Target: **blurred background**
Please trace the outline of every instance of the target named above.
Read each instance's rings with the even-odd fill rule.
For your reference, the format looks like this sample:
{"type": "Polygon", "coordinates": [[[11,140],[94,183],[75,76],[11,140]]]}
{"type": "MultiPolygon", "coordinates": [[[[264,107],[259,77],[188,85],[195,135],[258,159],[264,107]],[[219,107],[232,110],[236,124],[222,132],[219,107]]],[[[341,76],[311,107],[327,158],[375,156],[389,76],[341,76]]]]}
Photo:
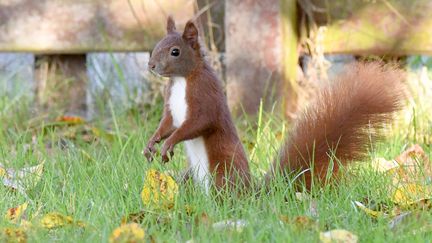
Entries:
{"type": "Polygon", "coordinates": [[[261,104],[264,109],[273,109],[291,119],[295,111],[306,103],[317,87],[324,85],[341,70],[344,64],[357,60],[382,60],[386,62],[395,62],[402,67],[408,69],[418,93],[425,97],[421,104],[427,103],[431,88],[432,49],[432,1],[426,0],[245,0],[90,0],[83,1],[13,0],[1,0],[0,5],[0,95],[3,108],[11,107],[11,103],[27,100],[29,109],[33,114],[68,115],[79,116],[87,119],[110,114],[112,109],[121,112],[134,108],[140,109],[156,104],[160,98],[165,81],[156,78],[149,74],[146,69],[149,53],[153,47],[165,34],[166,17],[172,13],[177,23],[177,29],[181,30],[188,19],[195,19],[201,30],[202,40],[208,50],[208,58],[224,82],[230,107],[235,114],[256,114],[261,104]]]}

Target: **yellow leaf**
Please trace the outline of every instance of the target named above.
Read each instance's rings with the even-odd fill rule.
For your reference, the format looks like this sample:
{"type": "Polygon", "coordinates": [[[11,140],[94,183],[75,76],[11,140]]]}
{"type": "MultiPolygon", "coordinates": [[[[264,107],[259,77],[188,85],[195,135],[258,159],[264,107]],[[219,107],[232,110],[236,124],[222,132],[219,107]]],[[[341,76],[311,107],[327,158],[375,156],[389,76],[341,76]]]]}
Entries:
{"type": "Polygon", "coordinates": [[[122,242],[135,242],[133,243],[140,242],[144,242],[145,233],[143,229],[138,224],[134,223],[129,223],[131,224],[126,224],[119,227],[114,230],[111,235],[109,239],[109,243],[122,242]]]}
{"type": "Polygon", "coordinates": [[[77,116],[61,116],[56,119],[57,122],[61,122],[66,123],[72,125],[78,125],[86,123],[84,122],[86,121],[82,118],[77,116]]]}
{"type": "Polygon", "coordinates": [[[23,243],[27,242],[27,235],[25,231],[21,228],[14,228],[8,227],[3,229],[0,235],[0,240],[2,240],[2,242],[14,242],[23,243]]]}
{"type": "Polygon", "coordinates": [[[12,223],[16,223],[22,216],[27,208],[28,204],[27,202],[23,204],[13,208],[8,209],[6,215],[5,214],[5,219],[11,221],[12,223]]]}
{"type": "Polygon", "coordinates": [[[40,222],[43,228],[51,229],[61,227],[68,225],[75,225],[81,227],[85,227],[85,224],[81,221],[74,221],[74,219],[70,216],[66,216],[61,214],[57,212],[50,212],[43,217],[40,222]]]}
{"type": "Polygon", "coordinates": [[[314,229],[318,227],[317,222],[313,219],[307,216],[297,216],[293,218],[290,219],[288,216],[284,215],[280,215],[279,217],[280,223],[287,224],[291,224],[295,226],[300,229],[314,229]]]}
{"type": "Polygon", "coordinates": [[[400,186],[402,187],[397,188],[393,196],[393,202],[400,205],[405,206],[413,205],[413,204],[431,199],[431,188],[430,188],[426,186],[412,183],[404,185],[400,186]]]}
{"type": "Polygon", "coordinates": [[[0,177],[4,177],[7,173],[6,169],[0,166],[0,177]]]}
{"type": "Polygon", "coordinates": [[[305,216],[298,216],[294,218],[293,222],[295,226],[301,229],[313,229],[318,227],[316,221],[309,217],[305,216]]]}
{"type": "Polygon", "coordinates": [[[356,201],[354,201],[355,205],[369,216],[374,217],[372,218],[377,218],[382,216],[386,216],[388,215],[382,212],[373,210],[368,208],[360,202],[356,201]]]}
{"type": "Polygon", "coordinates": [[[192,215],[195,211],[195,210],[194,206],[188,204],[186,205],[185,205],[184,209],[187,215],[192,215]]]}
{"type": "Polygon", "coordinates": [[[145,178],[143,189],[141,193],[141,197],[144,205],[148,207],[157,208],[168,209],[173,207],[176,195],[178,194],[178,185],[172,177],[165,173],[161,173],[153,169],[147,171],[145,178]]]}
{"type": "Polygon", "coordinates": [[[91,130],[94,136],[96,137],[103,138],[109,141],[113,141],[115,138],[115,134],[113,132],[107,131],[102,130],[96,127],[92,127],[91,130]]]}
{"type": "Polygon", "coordinates": [[[323,243],[331,243],[335,242],[340,243],[355,243],[358,241],[358,237],[354,234],[346,230],[340,229],[335,229],[337,230],[333,230],[325,232],[321,232],[320,235],[320,241],[323,243]]]}

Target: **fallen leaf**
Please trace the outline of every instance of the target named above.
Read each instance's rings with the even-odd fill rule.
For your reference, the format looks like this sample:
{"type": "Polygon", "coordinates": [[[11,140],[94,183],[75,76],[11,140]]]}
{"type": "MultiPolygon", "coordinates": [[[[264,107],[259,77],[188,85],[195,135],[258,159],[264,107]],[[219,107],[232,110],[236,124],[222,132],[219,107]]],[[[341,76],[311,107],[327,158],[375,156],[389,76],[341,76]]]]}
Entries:
{"type": "Polygon", "coordinates": [[[429,159],[426,155],[424,151],[420,146],[416,144],[406,150],[401,154],[394,159],[401,165],[396,169],[397,175],[394,179],[393,185],[412,183],[420,183],[432,180],[432,167],[429,159]]]}
{"type": "Polygon", "coordinates": [[[2,175],[2,181],[5,186],[9,187],[18,191],[24,195],[26,195],[26,191],[32,188],[40,181],[43,172],[44,164],[43,162],[38,165],[24,168],[19,170],[10,169],[6,169],[1,163],[0,167],[6,172],[2,175]]]}
{"type": "Polygon", "coordinates": [[[395,160],[390,160],[392,161],[387,160],[384,158],[375,158],[372,162],[372,168],[379,172],[386,172],[390,171],[395,168],[399,167],[399,163],[395,160]]]}
{"type": "Polygon", "coordinates": [[[354,234],[346,230],[340,229],[336,229],[329,231],[320,233],[320,241],[323,243],[331,243],[335,242],[340,243],[355,243],[358,241],[358,237],[354,234]]]}
{"type": "Polygon", "coordinates": [[[286,215],[280,215],[279,218],[281,224],[289,224],[290,222],[290,218],[286,215]]]}
{"type": "Polygon", "coordinates": [[[313,219],[309,217],[305,216],[298,216],[294,218],[293,222],[295,226],[301,229],[314,229],[318,227],[317,222],[313,219]]]}
{"type": "Polygon", "coordinates": [[[0,236],[0,240],[3,240],[3,242],[14,242],[23,243],[27,242],[27,235],[25,231],[21,228],[16,227],[12,228],[13,227],[7,227],[2,230],[0,236]]]}
{"type": "Polygon", "coordinates": [[[27,208],[28,204],[27,202],[23,204],[13,208],[8,209],[6,215],[5,214],[5,219],[13,223],[17,223],[20,220],[24,213],[27,208]]]}
{"type": "Polygon", "coordinates": [[[300,229],[314,229],[318,227],[317,222],[313,219],[307,216],[297,216],[292,219],[285,215],[280,215],[279,218],[281,224],[291,224],[295,226],[300,229]]]}
{"type": "Polygon", "coordinates": [[[59,122],[65,123],[69,125],[78,125],[86,123],[84,122],[86,121],[82,118],[77,116],[59,116],[61,117],[57,117],[56,121],[59,122]]]}
{"type": "Polygon", "coordinates": [[[133,243],[141,242],[145,242],[145,233],[143,229],[138,224],[134,223],[130,223],[130,224],[123,225],[115,229],[112,233],[109,239],[109,243],[122,242],[135,242],[133,243]]]}
{"type": "Polygon", "coordinates": [[[6,169],[3,168],[1,164],[0,165],[0,177],[2,177],[6,175],[7,173],[6,169]]]}
{"type": "Polygon", "coordinates": [[[368,208],[363,204],[361,202],[355,201],[354,200],[354,204],[361,210],[367,214],[367,215],[372,217],[375,218],[389,216],[386,213],[378,211],[373,210],[368,208]]]}
{"type": "Polygon", "coordinates": [[[109,141],[113,141],[115,138],[116,137],[114,133],[110,131],[101,130],[101,129],[94,127],[92,127],[91,130],[94,136],[97,137],[105,139],[109,141]]]}
{"type": "Polygon", "coordinates": [[[406,150],[394,159],[400,164],[403,165],[411,164],[415,164],[417,160],[422,160],[428,162],[429,162],[429,160],[421,146],[417,144],[415,144],[406,150]]]}
{"type": "Polygon", "coordinates": [[[412,183],[404,185],[403,185],[397,188],[393,196],[393,202],[396,204],[403,206],[412,206],[419,205],[424,206],[429,202],[432,197],[431,189],[430,186],[421,185],[412,183]]]}
{"type": "Polygon", "coordinates": [[[153,208],[168,209],[172,208],[174,205],[175,199],[178,193],[178,186],[174,179],[166,173],[162,173],[153,169],[149,169],[146,173],[143,189],[141,193],[142,202],[145,206],[153,208]]]}
{"type": "Polygon", "coordinates": [[[212,225],[213,229],[218,231],[227,230],[234,230],[238,232],[241,232],[248,224],[249,223],[245,220],[241,219],[237,220],[225,220],[217,222],[212,225]]]}
{"type": "Polygon", "coordinates": [[[393,160],[390,161],[383,158],[377,158],[372,161],[372,167],[376,170],[380,172],[384,172],[388,173],[391,177],[393,186],[397,186],[401,184],[415,183],[419,183],[432,180],[432,166],[429,159],[426,155],[424,151],[418,144],[412,146],[403,152],[393,160]]]}
{"type": "Polygon", "coordinates": [[[81,221],[75,221],[71,216],[67,216],[59,213],[57,212],[50,212],[43,217],[40,222],[41,226],[48,229],[52,229],[62,227],[68,225],[75,225],[80,227],[84,227],[87,225],[81,221]]]}
{"type": "Polygon", "coordinates": [[[121,221],[121,225],[124,225],[132,222],[135,223],[139,223],[139,224],[143,222],[144,218],[145,218],[146,212],[142,211],[141,211],[137,213],[128,214],[130,215],[123,217],[121,221]]]}
{"type": "Polygon", "coordinates": [[[211,222],[211,221],[208,215],[206,214],[208,213],[202,212],[200,215],[195,217],[194,219],[195,225],[206,226],[210,226],[211,222]]]}

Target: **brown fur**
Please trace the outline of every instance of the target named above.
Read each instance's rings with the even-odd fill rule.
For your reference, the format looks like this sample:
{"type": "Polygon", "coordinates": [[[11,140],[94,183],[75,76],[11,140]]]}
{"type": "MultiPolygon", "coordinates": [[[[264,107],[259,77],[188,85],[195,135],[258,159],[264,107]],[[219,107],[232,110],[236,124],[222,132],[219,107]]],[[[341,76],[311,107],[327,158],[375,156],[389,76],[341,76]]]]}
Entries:
{"type": "Polygon", "coordinates": [[[370,138],[377,138],[377,133],[370,133],[369,126],[375,129],[390,121],[394,112],[400,110],[404,100],[404,88],[401,81],[403,77],[402,72],[389,66],[384,66],[379,63],[356,63],[348,66],[342,74],[329,86],[320,90],[314,101],[298,118],[277,160],[273,165],[273,170],[267,174],[267,181],[271,178],[276,168],[281,169],[285,173],[307,171],[304,176],[307,188],[311,187],[312,175],[323,182],[328,171],[332,157],[335,158],[332,172],[337,172],[340,164],[360,159],[365,155],[366,147],[370,138]],[[312,164],[313,170],[309,170],[312,164]]]}
{"type": "MultiPolygon", "coordinates": [[[[275,171],[280,169],[285,173],[307,170],[314,164],[314,176],[323,180],[329,166],[330,156],[333,150],[336,158],[343,163],[358,159],[363,156],[369,137],[367,129],[369,125],[375,128],[390,120],[393,112],[399,110],[404,99],[400,71],[376,63],[362,64],[358,63],[352,65],[331,85],[319,91],[315,101],[302,114],[296,122],[293,130],[280,154],[280,159],[273,164],[273,169],[266,175],[267,181],[271,180],[275,171]]],[[[174,127],[168,104],[169,95],[172,79],[167,88],[163,116],[159,126],[150,140],[144,152],[149,160],[155,152],[154,144],[166,140],[161,151],[163,161],[167,161],[177,143],[202,136],[208,153],[210,172],[216,176],[215,183],[218,188],[225,187],[227,183],[238,185],[239,181],[247,187],[251,178],[245,152],[235,129],[223,90],[222,84],[212,69],[204,60],[198,40],[198,30],[192,22],[187,23],[183,34],[176,32],[174,21],[168,17],[167,28],[167,36],[156,45],[149,62],[149,69],[165,77],[183,76],[186,80],[186,101],[188,108],[185,122],[178,128],[174,127]],[[169,55],[174,48],[180,49],[180,56],[169,55]]],[[[311,173],[304,173],[308,188],[312,180],[311,173]]],[[[333,172],[338,170],[338,163],[334,164],[333,172]]]]}

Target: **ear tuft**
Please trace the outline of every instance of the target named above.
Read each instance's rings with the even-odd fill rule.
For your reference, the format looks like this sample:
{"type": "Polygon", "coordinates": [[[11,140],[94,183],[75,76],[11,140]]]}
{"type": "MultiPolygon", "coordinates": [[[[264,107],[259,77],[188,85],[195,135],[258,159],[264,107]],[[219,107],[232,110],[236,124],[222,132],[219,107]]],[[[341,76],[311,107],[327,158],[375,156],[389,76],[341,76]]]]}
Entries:
{"type": "Polygon", "coordinates": [[[175,22],[172,16],[170,16],[172,15],[168,16],[167,21],[167,33],[169,34],[175,32],[176,28],[175,26],[175,22]]]}
{"type": "Polygon", "coordinates": [[[186,23],[186,25],[182,36],[184,40],[186,40],[190,45],[195,50],[199,48],[198,37],[198,30],[194,23],[190,20],[186,23]]]}

